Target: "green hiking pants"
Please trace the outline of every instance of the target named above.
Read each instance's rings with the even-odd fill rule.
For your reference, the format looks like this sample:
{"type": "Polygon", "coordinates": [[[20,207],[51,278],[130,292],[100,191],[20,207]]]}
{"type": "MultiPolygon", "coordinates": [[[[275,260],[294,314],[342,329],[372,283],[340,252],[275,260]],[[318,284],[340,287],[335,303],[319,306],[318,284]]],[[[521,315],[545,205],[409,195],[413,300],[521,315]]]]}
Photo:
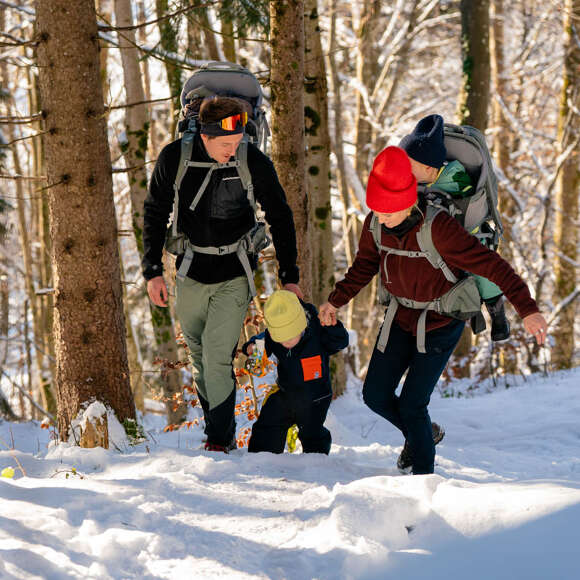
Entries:
{"type": "Polygon", "coordinates": [[[185,341],[189,347],[196,387],[200,394],[209,404],[209,410],[213,409],[225,401],[235,388],[232,364],[244,319],[250,300],[250,293],[247,277],[241,276],[224,282],[213,284],[204,284],[187,277],[183,280],[176,279],[176,313],[181,325],[185,341]]]}

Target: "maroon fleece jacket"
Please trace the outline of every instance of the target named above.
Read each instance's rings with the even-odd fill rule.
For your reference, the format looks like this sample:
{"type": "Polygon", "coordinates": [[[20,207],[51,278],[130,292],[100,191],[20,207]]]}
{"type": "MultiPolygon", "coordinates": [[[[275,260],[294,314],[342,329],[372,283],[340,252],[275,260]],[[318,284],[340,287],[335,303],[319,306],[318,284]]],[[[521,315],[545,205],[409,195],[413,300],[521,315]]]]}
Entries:
{"type": "MultiPolygon", "coordinates": [[[[386,259],[384,252],[379,255],[370,227],[372,212],[365,219],[356,257],[343,280],[337,283],[334,290],[329,296],[329,303],[338,308],[347,303],[365,286],[370,282],[380,269],[381,281],[393,295],[421,301],[429,301],[441,296],[454,285],[445,278],[441,270],[433,268],[425,258],[412,258],[390,254],[386,259]]],[[[455,219],[441,211],[435,218],[432,225],[432,238],[436,248],[455,275],[460,278],[463,270],[486,278],[497,284],[522,318],[539,311],[525,283],[514,271],[510,265],[495,252],[488,249],[473,236],[472,237],[455,219]]],[[[400,238],[387,232],[381,227],[382,245],[403,250],[420,251],[416,235],[423,222],[422,220],[400,238]]],[[[403,330],[416,334],[417,324],[421,311],[399,305],[395,320],[403,330]]],[[[431,311],[427,314],[426,329],[431,330],[441,327],[451,322],[450,318],[431,311]]]]}

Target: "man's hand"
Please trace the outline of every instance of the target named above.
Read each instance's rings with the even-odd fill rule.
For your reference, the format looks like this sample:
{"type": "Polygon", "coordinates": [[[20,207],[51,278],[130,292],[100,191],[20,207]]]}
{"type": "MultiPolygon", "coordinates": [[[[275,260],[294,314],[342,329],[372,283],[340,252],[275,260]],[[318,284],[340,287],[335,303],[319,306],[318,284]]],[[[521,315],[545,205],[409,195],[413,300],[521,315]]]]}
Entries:
{"type": "Polygon", "coordinates": [[[338,309],[328,302],[327,302],[320,306],[319,311],[319,319],[323,327],[324,326],[334,326],[337,322],[336,313],[338,309]]]}
{"type": "Polygon", "coordinates": [[[547,323],[545,319],[541,313],[535,313],[524,317],[523,322],[526,331],[534,336],[538,345],[543,345],[545,342],[547,334],[547,323]]]}
{"type": "Polygon", "coordinates": [[[147,291],[150,299],[154,305],[162,307],[167,307],[167,303],[168,295],[167,287],[165,282],[163,276],[158,276],[151,279],[147,281],[147,291]]]}
{"type": "Polygon", "coordinates": [[[298,285],[293,283],[288,283],[283,286],[283,289],[294,293],[299,299],[304,300],[304,296],[303,293],[298,285]]]}

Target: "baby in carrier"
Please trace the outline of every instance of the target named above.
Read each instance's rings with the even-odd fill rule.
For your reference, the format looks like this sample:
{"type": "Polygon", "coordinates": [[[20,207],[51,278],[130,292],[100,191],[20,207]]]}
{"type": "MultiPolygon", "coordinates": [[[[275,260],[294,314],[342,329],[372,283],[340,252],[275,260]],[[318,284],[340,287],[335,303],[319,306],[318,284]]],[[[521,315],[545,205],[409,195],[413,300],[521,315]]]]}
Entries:
{"type": "MultiPolygon", "coordinates": [[[[412,132],[401,140],[400,147],[405,150],[410,159],[413,173],[418,183],[448,194],[455,198],[469,197],[475,193],[471,178],[459,160],[446,161],[447,152],[444,140],[444,122],[442,116],[433,114],[420,120],[412,132]]],[[[505,314],[503,294],[498,286],[485,278],[478,276],[474,276],[481,298],[485,304],[491,318],[491,337],[493,341],[504,341],[510,336],[510,326],[505,314]]]]}

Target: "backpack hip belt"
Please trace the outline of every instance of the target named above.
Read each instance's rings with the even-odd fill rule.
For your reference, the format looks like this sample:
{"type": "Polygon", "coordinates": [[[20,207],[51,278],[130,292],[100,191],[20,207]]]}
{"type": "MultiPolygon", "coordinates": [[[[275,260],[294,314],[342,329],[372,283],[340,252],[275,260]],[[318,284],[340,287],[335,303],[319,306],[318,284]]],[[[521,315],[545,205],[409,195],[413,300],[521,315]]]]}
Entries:
{"type": "Polygon", "coordinates": [[[221,256],[236,253],[247,277],[252,298],[257,294],[251,265],[247,254],[256,254],[269,245],[270,241],[265,230],[265,224],[262,222],[257,222],[253,228],[234,243],[217,247],[207,246],[198,246],[193,244],[186,239],[183,241],[185,253],[176,276],[181,280],[185,278],[190,267],[195,253],[210,255],[219,255],[221,256]]]}
{"type": "Polygon", "coordinates": [[[480,313],[480,298],[476,283],[471,275],[458,282],[450,289],[441,296],[430,301],[420,301],[398,296],[388,293],[389,301],[384,320],[377,343],[377,349],[383,353],[387,345],[392,324],[399,305],[409,308],[422,310],[417,323],[417,349],[422,355],[426,353],[425,343],[426,339],[426,318],[429,311],[460,320],[467,320],[480,313]]]}

